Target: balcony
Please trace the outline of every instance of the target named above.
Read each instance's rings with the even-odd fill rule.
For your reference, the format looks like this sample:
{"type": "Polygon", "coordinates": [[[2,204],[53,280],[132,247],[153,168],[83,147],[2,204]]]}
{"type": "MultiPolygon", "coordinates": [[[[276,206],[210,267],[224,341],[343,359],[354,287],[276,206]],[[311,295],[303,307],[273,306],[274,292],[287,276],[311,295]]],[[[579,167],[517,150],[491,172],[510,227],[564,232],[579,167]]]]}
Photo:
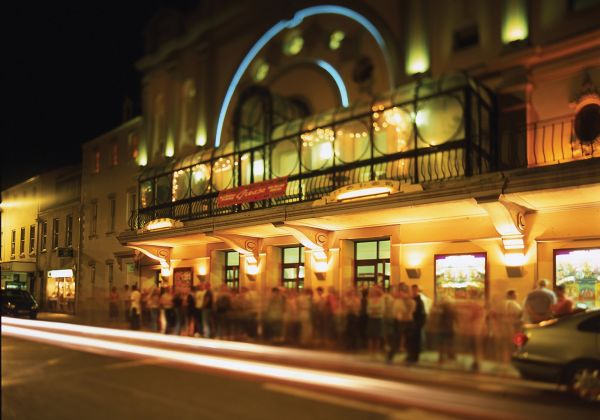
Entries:
{"type": "Polygon", "coordinates": [[[162,168],[151,168],[144,171],[139,178],[140,207],[130,218],[130,227],[136,230],[155,218],[171,218],[183,221],[247,211],[255,209],[316,200],[345,185],[376,180],[394,180],[403,183],[426,183],[466,177],[496,170],[497,145],[493,101],[488,91],[463,75],[454,75],[435,81],[421,81],[399,89],[372,101],[281,124],[263,131],[266,135],[252,137],[252,130],[246,130],[247,137],[233,140],[212,151],[203,151],[162,168]],[[216,205],[219,191],[286,176],[288,180],[285,195],[277,198],[223,207],[216,205]]]}
{"type": "Polygon", "coordinates": [[[500,137],[501,167],[506,168],[534,167],[558,164],[580,160],[600,157],[600,141],[582,141],[578,138],[575,128],[575,118],[570,115],[529,124],[521,128],[504,130],[500,137]]]}

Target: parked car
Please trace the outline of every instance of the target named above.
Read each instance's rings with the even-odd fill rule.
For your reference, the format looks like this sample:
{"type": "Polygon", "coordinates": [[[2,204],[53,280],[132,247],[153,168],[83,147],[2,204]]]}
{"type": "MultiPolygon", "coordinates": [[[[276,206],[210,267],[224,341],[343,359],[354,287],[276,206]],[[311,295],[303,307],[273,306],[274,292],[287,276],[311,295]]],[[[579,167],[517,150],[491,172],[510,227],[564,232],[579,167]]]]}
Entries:
{"type": "Polygon", "coordinates": [[[559,318],[553,319],[536,324],[526,324],[522,332],[515,334],[514,341],[518,349],[513,356],[513,364],[525,378],[567,385],[568,390],[589,401],[600,402],[600,310],[584,310],[559,318]]]}
{"type": "Polygon", "coordinates": [[[37,316],[39,306],[30,292],[23,290],[8,289],[8,290],[1,290],[1,310],[2,316],[28,317],[34,320],[37,316]]]}

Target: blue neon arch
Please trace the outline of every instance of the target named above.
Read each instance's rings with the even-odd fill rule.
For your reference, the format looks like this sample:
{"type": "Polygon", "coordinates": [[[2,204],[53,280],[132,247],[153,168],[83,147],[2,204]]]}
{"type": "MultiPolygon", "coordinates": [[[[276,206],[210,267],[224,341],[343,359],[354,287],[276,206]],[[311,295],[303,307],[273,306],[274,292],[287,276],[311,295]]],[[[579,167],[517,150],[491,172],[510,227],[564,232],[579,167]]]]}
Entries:
{"type": "MultiPolygon", "coordinates": [[[[322,14],[334,14],[344,16],[355,21],[364,27],[373,37],[384,54],[385,59],[388,67],[388,74],[391,80],[393,74],[393,70],[387,52],[387,46],[383,37],[377,28],[367,19],[364,16],[353,10],[342,6],[332,5],[320,5],[303,9],[295,13],[292,19],[280,21],[264,33],[248,52],[241,62],[233,76],[230,84],[226,92],[219,114],[216,131],[215,142],[215,147],[219,147],[226,114],[235,91],[240,81],[250,64],[267,43],[284,30],[298,26],[305,18],[322,14]]],[[[334,80],[340,92],[343,106],[348,106],[347,92],[342,79],[338,72],[328,63],[318,59],[317,65],[329,73],[334,80]],[[343,96],[345,91],[346,104],[344,104],[343,96]]]]}

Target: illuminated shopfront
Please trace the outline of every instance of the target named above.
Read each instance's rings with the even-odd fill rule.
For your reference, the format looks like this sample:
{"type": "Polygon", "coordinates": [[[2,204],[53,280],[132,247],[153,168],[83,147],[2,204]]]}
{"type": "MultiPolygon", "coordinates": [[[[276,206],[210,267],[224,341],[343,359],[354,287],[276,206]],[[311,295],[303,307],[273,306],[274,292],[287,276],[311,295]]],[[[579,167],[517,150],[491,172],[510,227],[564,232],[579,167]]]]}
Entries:
{"type": "Polygon", "coordinates": [[[554,251],[555,284],[565,286],[566,295],[573,300],[575,304],[582,304],[587,307],[596,308],[600,308],[600,248],[594,248],[590,249],[558,249],[554,251]]]}
{"type": "Polygon", "coordinates": [[[62,269],[58,270],[52,270],[48,271],[46,286],[48,309],[52,311],[63,312],[74,312],[75,306],[76,287],[73,270],[69,269],[62,269]]]}
{"type": "Polygon", "coordinates": [[[484,300],[486,297],[486,253],[475,253],[473,254],[449,255],[435,255],[435,287],[436,299],[448,298],[456,300],[473,299],[484,300]]]}

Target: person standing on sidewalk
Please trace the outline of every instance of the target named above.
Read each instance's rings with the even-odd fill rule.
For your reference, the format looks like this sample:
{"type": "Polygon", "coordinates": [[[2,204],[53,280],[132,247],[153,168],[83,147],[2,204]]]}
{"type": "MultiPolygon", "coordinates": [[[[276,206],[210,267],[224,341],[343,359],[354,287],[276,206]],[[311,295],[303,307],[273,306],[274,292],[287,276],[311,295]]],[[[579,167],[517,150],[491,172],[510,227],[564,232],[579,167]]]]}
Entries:
{"type": "Polygon", "coordinates": [[[557,301],[556,296],[553,291],[548,289],[549,284],[548,280],[543,279],[538,282],[538,287],[529,293],[526,298],[524,304],[524,315],[526,318],[526,322],[537,323],[552,318],[552,307],[557,301]]]}
{"type": "Polygon", "coordinates": [[[412,363],[418,363],[421,349],[422,330],[426,323],[426,313],[425,304],[421,296],[418,285],[414,284],[411,287],[411,291],[412,297],[415,303],[415,307],[413,315],[413,327],[409,334],[407,342],[407,362],[412,363]]]}
{"type": "Polygon", "coordinates": [[[109,295],[109,321],[114,322],[118,321],[119,308],[119,304],[120,298],[116,286],[113,286],[109,295]]]}
{"type": "Polygon", "coordinates": [[[130,297],[130,304],[131,312],[130,316],[131,324],[131,329],[136,330],[140,329],[141,302],[141,293],[137,290],[137,285],[133,285],[130,297]]]}
{"type": "MultiPolygon", "coordinates": [[[[394,321],[394,326],[393,335],[390,348],[386,359],[388,363],[392,363],[396,352],[400,350],[403,344],[408,353],[409,346],[408,343],[410,335],[413,333],[414,325],[414,320],[413,320],[416,304],[411,295],[407,283],[400,283],[397,288],[397,292],[394,298],[392,306],[392,313],[394,321]]],[[[406,361],[409,361],[409,356],[407,355],[406,361]]]]}
{"type": "Polygon", "coordinates": [[[124,284],[123,303],[124,309],[125,321],[130,322],[131,299],[131,293],[129,287],[130,286],[126,284],[125,286],[124,284]]]}

